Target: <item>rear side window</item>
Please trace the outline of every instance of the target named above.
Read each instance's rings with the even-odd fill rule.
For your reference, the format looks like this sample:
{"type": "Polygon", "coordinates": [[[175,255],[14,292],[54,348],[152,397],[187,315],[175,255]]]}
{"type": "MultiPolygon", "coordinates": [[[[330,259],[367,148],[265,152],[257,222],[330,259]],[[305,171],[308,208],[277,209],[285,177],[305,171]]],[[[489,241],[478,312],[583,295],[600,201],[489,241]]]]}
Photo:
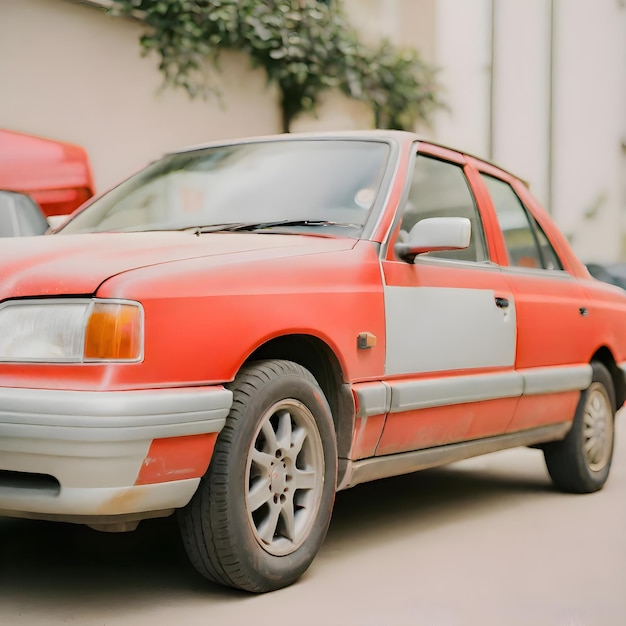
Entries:
{"type": "Polygon", "coordinates": [[[560,270],[564,267],[547,237],[536,220],[527,210],[511,186],[507,183],[501,180],[485,174],[481,174],[490,194],[504,238],[511,266],[553,270],[560,270]]]}
{"type": "Polygon", "coordinates": [[[431,252],[424,256],[479,262],[484,261],[488,258],[483,227],[474,198],[462,168],[455,164],[422,155],[418,155],[401,225],[401,232],[408,233],[415,224],[422,219],[434,217],[465,217],[471,221],[471,236],[469,248],[461,250],[431,252]]]}

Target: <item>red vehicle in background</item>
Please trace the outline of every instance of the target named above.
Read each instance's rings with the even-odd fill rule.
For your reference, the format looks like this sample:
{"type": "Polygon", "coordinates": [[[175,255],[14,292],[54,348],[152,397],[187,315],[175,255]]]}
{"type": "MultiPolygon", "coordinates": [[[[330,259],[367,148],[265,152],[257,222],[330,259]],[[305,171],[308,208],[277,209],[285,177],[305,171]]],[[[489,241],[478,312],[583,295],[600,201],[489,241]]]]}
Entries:
{"type": "Polygon", "coordinates": [[[90,162],[87,152],[82,147],[69,143],[21,133],[0,128],[0,189],[27,194],[39,204],[46,216],[67,215],[95,194],[90,162]]]}

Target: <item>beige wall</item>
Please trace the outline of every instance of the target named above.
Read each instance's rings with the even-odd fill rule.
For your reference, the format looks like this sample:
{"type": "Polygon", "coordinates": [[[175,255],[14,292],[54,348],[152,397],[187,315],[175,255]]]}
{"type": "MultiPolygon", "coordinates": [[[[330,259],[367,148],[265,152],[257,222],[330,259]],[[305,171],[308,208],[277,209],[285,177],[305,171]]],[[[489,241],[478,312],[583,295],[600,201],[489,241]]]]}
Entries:
{"type": "Polygon", "coordinates": [[[382,37],[389,39],[394,45],[401,47],[410,47],[418,49],[425,60],[431,63],[435,62],[436,47],[434,22],[436,10],[436,0],[344,0],[344,5],[354,24],[367,40],[375,42],[382,37]]]}
{"type": "MultiPolygon", "coordinates": [[[[247,56],[234,54],[222,55],[222,72],[216,76],[222,93],[220,100],[190,100],[183,90],[162,89],[157,57],[141,58],[139,40],[143,27],[138,21],[108,16],[103,9],[86,2],[67,0],[0,0],[0,82],[3,96],[0,100],[0,125],[10,129],[77,143],[85,147],[91,156],[97,190],[102,191],[170,148],[224,138],[281,132],[277,90],[267,86],[264,73],[250,70],[247,56]]],[[[428,59],[435,55],[432,21],[435,0],[346,0],[346,6],[355,24],[367,36],[375,40],[381,34],[388,37],[396,44],[419,47],[428,59]]],[[[338,93],[330,92],[323,95],[316,114],[301,117],[293,122],[292,131],[367,128],[373,126],[373,116],[369,108],[338,93]]]]}
{"type": "Polygon", "coordinates": [[[220,138],[279,132],[280,118],[275,90],[267,87],[263,73],[250,71],[246,57],[226,54],[222,62],[222,105],[216,101],[190,100],[182,90],[160,90],[161,79],[155,58],[141,58],[139,40],[141,25],[133,20],[107,16],[101,9],[59,0],[0,0],[0,83],[2,90],[0,101],[0,126],[82,144],[91,156],[97,189],[103,190],[168,149],[220,138]]]}
{"type": "MultiPolygon", "coordinates": [[[[91,156],[97,190],[102,191],[169,149],[225,138],[278,133],[281,127],[277,90],[267,85],[264,72],[250,70],[248,58],[242,54],[224,54],[221,61],[222,72],[216,76],[221,92],[221,98],[190,100],[183,90],[162,89],[157,57],[141,58],[139,40],[143,26],[136,20],[108,16],[102,8],[68,0],[0,0],[0,83],[3,87],[0,102],[0,126],[11,129],[77,143],[85,147],[91,156]]],[[[337,93],[326,93],[322,98],[316,114],[302,117],[293,123],[292,131],[372,127],[373,118],[368,108],[337,93]]]]}

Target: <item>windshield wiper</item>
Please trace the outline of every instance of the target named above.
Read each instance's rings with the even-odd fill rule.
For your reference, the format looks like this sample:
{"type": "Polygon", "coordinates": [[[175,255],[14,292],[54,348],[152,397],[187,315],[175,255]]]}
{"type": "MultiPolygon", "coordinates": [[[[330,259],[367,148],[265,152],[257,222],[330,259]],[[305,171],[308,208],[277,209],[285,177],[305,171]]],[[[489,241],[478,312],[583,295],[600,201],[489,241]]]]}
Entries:
{"type": "Polygon", "coordinates": [[[194,228],[197,235],[198,234],[225,231],[231,232],[238,231],[252,231],[283,226],[335,226],[344,227],[361,228],[362,224],[336,222],[327,220],[304,220],[281,220],[262,222],[247,222],[227,224],[215,225],[194,228]]]}

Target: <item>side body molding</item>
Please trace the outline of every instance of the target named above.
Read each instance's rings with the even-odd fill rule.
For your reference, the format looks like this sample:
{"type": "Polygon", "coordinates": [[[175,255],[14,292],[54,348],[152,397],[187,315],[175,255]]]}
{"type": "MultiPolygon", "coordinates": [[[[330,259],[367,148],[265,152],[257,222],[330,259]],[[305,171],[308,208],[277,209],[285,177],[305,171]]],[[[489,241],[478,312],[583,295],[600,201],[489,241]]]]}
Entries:
{"type": "Polygon", "coordinates": [[[558,393],[585,389],[591,383],[592,369],[588,364],[535,368],[510,372],[499,372],[430,379],[372,382],[353,385],[353,389],[358,401],[358,417],[365,417],[387,413],[399,413],[412,410],[522,396],[558,393]]]}
{"type": "Polygon", "coordinates": [[[358,408],[354,438],[352,460],[348,460],[348,468],[339,488],[343,489],[358,483],[448,463],[491,451],[522,445],[531,445],[563,438],[570,428],[573,415],[560,418],[564,420],[541,428],[524,426],[513,419],[506,433],[462,443],[450,442],[443,445],[427,446],[410,451],[388,454],[378,446],[387,416],[396,413],[398,419],[403,420],[403,413],[411,416],[411,412],[512,398],[552,397],[556,394],[569,394],[575,407],[576,398],[571,395],[588,387],[592,377],[592,367],[587,364],[582,364],[482,374],[465,375],[443,378],[370,382],[353,385],[358,408]],[[380,456],[375,456],[378,447],[380,456]]]}

